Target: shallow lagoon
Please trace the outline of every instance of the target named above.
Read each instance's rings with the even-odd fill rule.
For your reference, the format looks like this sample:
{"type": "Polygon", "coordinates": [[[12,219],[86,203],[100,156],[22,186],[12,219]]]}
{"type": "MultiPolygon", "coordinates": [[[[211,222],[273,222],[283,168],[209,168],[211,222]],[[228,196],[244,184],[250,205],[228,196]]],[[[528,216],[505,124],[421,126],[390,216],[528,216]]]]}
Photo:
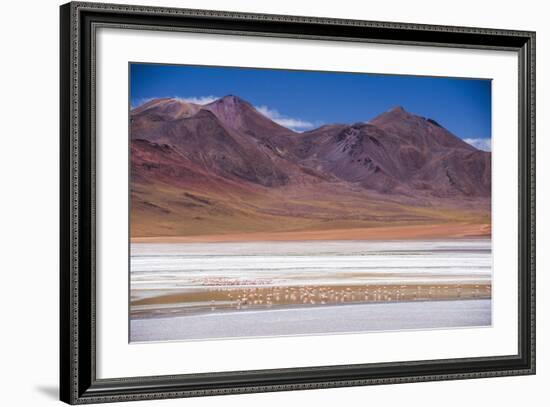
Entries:
{"type": "Polygon", "coordinates": [[[202,339],[220,337],[298,334],[361,331],[491,325],[491,239],[456,240],[389,241],[240,242],[236,243],[132,244],[130,281],[131,303],[131,339],[138,340],[202,339]],[[392,304],[400,302],[399,306],[380,307],[380,303],[392,304]],[[301,319],[310,323],[300,324],[290,323],[301,319]],[[417,302],[416,308],[406,307],[412,301],[417,302]],[[275,325],[266,322],[275,318],[275,325]]]}

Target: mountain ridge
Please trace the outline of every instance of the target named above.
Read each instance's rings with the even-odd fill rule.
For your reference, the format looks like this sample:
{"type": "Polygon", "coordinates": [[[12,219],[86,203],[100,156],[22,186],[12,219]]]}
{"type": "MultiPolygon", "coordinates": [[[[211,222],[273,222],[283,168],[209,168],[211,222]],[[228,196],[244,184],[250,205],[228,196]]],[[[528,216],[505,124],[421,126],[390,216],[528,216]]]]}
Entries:
{"type": "Polygon", "coordinates": [[[427,222],[444,219],[487,219],[490,215],[491,171],[491,153],[479,150],[463,141],[434,120],[408,112],[402,107],[395,107],[369,121],[350,124],[327,124],[301,134],[278,124],[257,110],[249,102],[235,95],[228,95],[207,104],[199,105],[174,98],[154,99],[130,111],[132,223],[143,225],[135,229],[140,236],[212,232],[221,233],[246,230],[255,231],[273,228],[281,228],[326,227],[383,222],[427,222]],[[235,224],[225,218],[235,218],[235,224]]]}

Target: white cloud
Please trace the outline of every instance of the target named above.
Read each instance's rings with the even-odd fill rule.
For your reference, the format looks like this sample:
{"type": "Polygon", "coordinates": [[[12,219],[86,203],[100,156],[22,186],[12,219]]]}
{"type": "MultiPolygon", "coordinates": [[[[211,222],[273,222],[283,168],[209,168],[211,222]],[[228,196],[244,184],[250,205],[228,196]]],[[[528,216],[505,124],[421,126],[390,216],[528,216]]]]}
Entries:
{"type": "Polygon", "coordinates": [[[294,131],[299,132],[309,130],[317,126],[313,123],[306,121],[300,119],[287,117],[281,114],[276,110],[268,107],[264,105],[260,106],[254,106],[256,110],[262,114],[280,125],[288,128],[294,131]]]}
{"type": "MultiPolygon", "coordinates": [[[[170,96],[170,98],[186,102],[200,105],[204,105],[212,102],[220,98],[217,96],[210,95],[206,96],[192,96],[188,97],[174,96],[170,96]]],[[[132,102],[132,109],[133,109],[153,100],[158,99],[166,98],[166,95],[161,97],[153,97],[137,99],[132,102]]]]}
{"type": "Polygon", "coordinates": [[[190,103],[198,104],[199,105],[203,105],[211,103],[220,98],[221,97],[210,95],[206,96],[201,96],[181,97],[179,96],[175,97],[176,99],[190,103]]]}
{"type": "Polygon", "coordinates": [[[131,108],[133,109],[138,107],[152,100],[157,99],[155,98],[140,98],[142,99],[133,100],[131,104],[131,108]]]}
{"type": "Polygon", "coordinates": [[[489,138],[468,138],[463,140],[465,141],[465,142],[471,145],[480,150],[487,151],[491,151],[491,139],[489,138]]]}

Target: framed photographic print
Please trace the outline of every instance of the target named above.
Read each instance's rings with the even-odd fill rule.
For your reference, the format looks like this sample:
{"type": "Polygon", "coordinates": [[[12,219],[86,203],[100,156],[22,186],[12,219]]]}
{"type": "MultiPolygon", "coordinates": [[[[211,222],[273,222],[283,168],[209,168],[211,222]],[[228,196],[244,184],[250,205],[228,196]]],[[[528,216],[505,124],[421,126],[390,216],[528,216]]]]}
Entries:
{"type": "Polygon", "coordinates": [[[535,373],[535,36],[533,32],[86,3],[68,3],[61,8],[61,400],[71,404],[531,374],[535,373]]]}

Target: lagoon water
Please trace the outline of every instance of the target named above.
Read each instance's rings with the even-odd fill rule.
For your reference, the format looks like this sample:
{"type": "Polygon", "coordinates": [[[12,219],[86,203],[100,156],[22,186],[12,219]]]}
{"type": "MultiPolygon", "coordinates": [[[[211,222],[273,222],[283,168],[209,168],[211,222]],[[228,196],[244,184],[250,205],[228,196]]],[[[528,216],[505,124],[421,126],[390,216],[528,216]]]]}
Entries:
{"type": "Polygon", "coordinates": [[[131,319],[131,342],[196,340],[207,339],[258,337],[349,333],[406,330],[418,330],[469,327],[486,327],[491,325],[491,299],[473,299],[469,300],[398,302],[363,304],[253,311],[218,313],[200,315],[131,319]]]}
{"type": "Polygon", "coordinates": [[[491,239],[459,239],[452,240],[398,241],[333,241],[152,244],[144,243],[131,244],[131,270],[130,277],[131,307],[131,340],[136,341],[203,339],[210,338],[306,334],[319,333],[474,326],[491,325],[491,303],[490,298],[408,302],[381,304],[372,303],[337,305],[320,305],[309,307],[285,307],[276,309],[222,310],[205,306],[200,315],[183,313],[189,304],[173,301],[148,302],[144,300],[210,289],[246,290],[257,287],[295,287],[392,285],[445,286],[473,284],[491,286],[491,239]]]}

